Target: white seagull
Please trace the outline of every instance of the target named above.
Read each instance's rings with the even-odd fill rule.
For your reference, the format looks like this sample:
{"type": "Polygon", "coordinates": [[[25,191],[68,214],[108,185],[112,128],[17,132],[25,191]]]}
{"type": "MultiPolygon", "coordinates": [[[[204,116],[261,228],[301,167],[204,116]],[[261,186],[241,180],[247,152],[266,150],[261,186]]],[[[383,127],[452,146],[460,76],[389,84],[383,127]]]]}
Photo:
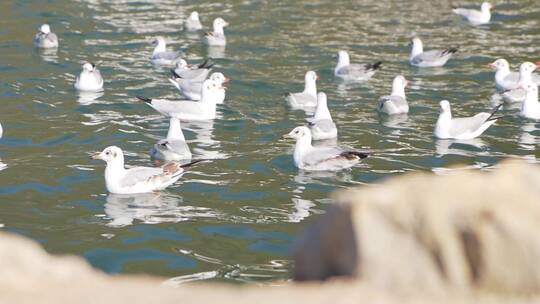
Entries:
{"type": "Polygon", "coordinates": [[[392,91],[391,95],[382,96],[379,100],[377,110],[380,112],[385,113],[391,115],[400,114],[404,114],[409,112],[409,106],[407,102],[405,92],[405,88],[408,84],[408,82],[403,75],[399,75],[394,78],[392,86],[392,91]]]}
{"type": "MultiPolygon", "coordinates": [[[[499,58],[493,62],[488,64],[488,66],[496,69],[495,78],[495,82],[497,89],[502,90],[510,90],[518,88],[520,85],[520,77],[521,69],[526,67],[524,66],[520,66],[520,72],[511,72],[508,61],[502,58],[499,58]]],[[[540,76],[533,74],[532,79],[536,84],[540,85],[540,76]]],[[[525,74],[524,75],[526,81],[527,79],[526,70],[524,70],[525,74]]],[[[540,62],[536,62],[536,67],[540,66],[540,62]]]]}
{"type": "Polygon", "coordinates": [[[520,65],[519,77],[516,88],[504,91],[502,95],[504,99],[508,102],[521,102],[525,100],[526,96],[526,92],[524,86],[528,84],[533,84],[537,85],[538,84],[533,77],[533,73],[536,69],[538,67],[538,63],[534,64],[530,62],[525,62],[520,65]]]}
{"type": "Polygon", "coordinates": [[[35,36],[33,42],[36,47],[41,48],[57,48],[59,44],[58,41],[57,35],[51,32],[50,27],[48,24],[45,24],[41,25],[38,32],[35,36]]]}
{"type": "Polygon", "coordinates": [[[174,162],[169,162],[160,168],[146,167],[134,167],[127,169],[124,166],[124,157],[123,152],[119,147],[113,146],[109,146],[99,153],[94,154],[91,158],[104,160],[107,163],[105,171],[105,176],[106,188],[110,193],[119,194],[128,194],[147,193],[162,190],[178,181],[185,171],[184,168],[188,167],[200,161],[195,161],[184,165],[174,162]]]}
{"type": "Polygon", "coordinates": [[[229,25],[224,19],[220,18],[216,18],[213,22],[213,31],[211,32],[207,32],[205,35],[205,39],[206,43],[210,46],[225,46],[226,44],[226,39],[223,28],[229,25]]]}
{"type": "Polygon", "coordinates": [[[169,160],[188,160],[192,158],[192,154],[187,144],[183,133],[181,128],[181,124],[179,119],[175,117],[171,117],[170,122],[169,129],[166,138],[158,141],[154,146],[150,153],[153,159],[169,160]]]}
{"type": "Polygon", "coordinates": [[[471,24],[475,25],[479,25],[489,23],[491,18],[491,14],[490,10],[494,7],[489,3],[484,1],[481,5],[481,9],[479,10],[460,8],[454,8],[453,11],[455,14],[459,15],[470,22],[471,24]]]}
{"type": "Polygon", "coordinates": [[[162,99],[151,99],[139,96],[136,97],[145,102],[157,111],[162,114],[169,117],[175,117],[183,121],[200,120],[213,120],[216,116],[216,99],[219,99],[225,88],[211,80],[206,80],[203,84],[202,93],[202,97],[200,101],[181,100],[177,101],[173,101],[162,99]]]}
{"type": "Polygon", "coordinates": [[[538,98],[538,86],[533,83],[529,83],[524,86],[526,93],[526,98],[521,107],[520,116],[527,118],[536,120],[540,119],[540,104],[538,98]]]}
{"type": "Polygon", "coordinates": [[[175,64],[180,58],[180,51],[167,51],[165,38],[161,37],[158,37],[151,42],[155,45],[155,47],[152,54],[151,59],[152,64],[160,66],[171,66],[175,64]]]}
{"type": "Polygon", "coordinates": [[[287,93],[287,99],[289,104],[292,108],[297,109],[315,108],[317,104],[317,89],[316,82],[320,77],[313,71],[308,71],[305,75],[305,86],[304,91],[297,93],[287,93]]]}
{"type": "MultiPolygon", "coordinates": [[[[179,90],[182,95],[191,100],[201,100],[201,95],[203,84],[203,82],[193,81],[188,79],[184,79],[172,71],[172,78],[169,78],[169,81],[179,90]]],[[[220,72],[216,72],[211,75],[209,79],[214,81],[221,86],[226,83],[230,81],[230,79],[226,77],[220,72]]],[[[215,103],[219,104],[223,104],[225,97],[225,90],[219,90],[219,96],[220,97],[216,96],[215,103]]]]}
{"type": "Polygon", "coordinates": [[[82,71],[76,79],[74,86],[77,90],[85,92],[95,92],[102,91],[104,82],[100,72],[96,67],[95,63],[85,62],[82,67],[82,71]]]}
{"type": "Polygon", "coordinates": [[[327,95],[323,92],[319,92],[317,96],[317,105],[314,116],[312,118],[308,119],[309,123],[308,125],[311,131],[313,141],[314,140],[322,140],[336,138],[337,136],[337,127],[333,121],[327,105],[327,95]]]}
{"type": "Polygon", "coordinates": [[[338,52],[337,59],[337,64],[334,70],[334,75],[346,81],[366,81],[370,79],[377,71],[383,62],[379,61],[374,63],[360,64],[351,64],[350,61],[349,55],[346,51],[342,50],[338,52]]]}
{"type": "Polygon", "coordinates": [[[349,168],[355,165],[368,156],[369,154],[353,150],[336,147],[315,147],[311,145],[312,137],[309,128],[304,126],[298,126],[289,133],[282,136],[282,138],[291,138],[296,140],[293,158],[296,166],[301,169],[312,171],[334,171],[349,168]]]}
{"type": "Polygon", "coordinates": [[[424,52],[423,48],[423,44],[420,38],[416,37],[411,40],[411,51],[409,59],[409,63],[414,66],[421,67],[440,67],[446,64],[446,62],[450,59],[452,55],[458,51],[458,48],[454,47],[443,50],[432,50],[424,52]]]}
{"type": "Polygon", "coordinates": [[[475,138],[479,136],[493,124],[494,124],[499,117],[493,116],[501,109],[502,103],[494,108],[491,113],[482,112],[475,115],[476,116],[461,118],[452,118],[450,103],[446,100],[442,100],[440,103],[440,114],[435,127],[434,134],[438,139],[453,139],[466,140],[475,138]]]}
{"type": "Polygon", "coordinates": [[[179,59],[176,64],[174,71],[175,74],[182,78],[187,79],[191,81],[197,81],[202,82],[207,79],[207,77],[211,70],[214,65],[211,59],[207,59],[198,65],[192,65],[188,64],[184,59],[179,59]]]}
{"type": "Polygon", "coordinates": [[[201,30],[203,27],[199,19],[199,15],[197,11],[194,11],[190,13],[189,17],[185,20],[184,25],[186,30],[190,31],[194,31],[201,30]]]}

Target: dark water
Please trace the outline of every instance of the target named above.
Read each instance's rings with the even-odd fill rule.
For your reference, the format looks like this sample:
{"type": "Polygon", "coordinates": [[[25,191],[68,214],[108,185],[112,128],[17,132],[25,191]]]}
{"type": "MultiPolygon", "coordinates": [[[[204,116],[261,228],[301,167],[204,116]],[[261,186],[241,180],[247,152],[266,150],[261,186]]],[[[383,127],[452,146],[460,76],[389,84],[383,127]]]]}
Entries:
{"type": "MultiPolygon", "coordinates": [[[[490,109],[497,101],[492,78],[494,73],[484,66],[498,57],[506,57],[514,68],[523,60],[540,61],[540,6],[536,0],[498,2],[491,26],[472,27],[451,14],[451,4],[444,1],[229,1],[225,3],[181,1],[4,1],[0,2],[0,119],[5,130],[0,146],[0,222],[3,230],[23,234],[41,242],[49,252],[81,254],[95,266],[111,273],[144,273],[173,278],[172,283],[200,279],[219,279],[256,282],[289,278],[288,250],[294,235],[325,210],[330,192],[358,185],[372,184],[407,171],[445,172],[450,169],[492,169],[502,158],[520,158],[537,163],[540,132],[538,123],[510,117],[497,123],[478,140],[463,142],[435,141],[432,134],[440,99],[450,99],[456,117],[490,109]],[[148,43],[158,34],[167,38],[174,49],[183,50],[190,61],[210,56],[217,58],[217,69],[232,78],[225,105],[219,107],[219,118],[212,122],[184,125],[186,136],[196,157],[215,159],[210,163],[200,164],[175,186],[158,194],[131,196],[107,195],[103,178],[104,163],[89,160],[88,154],[110,145],[122,146],[131,165],[151,165],[148,154],[152,144],[166,133],[168,121],[133,97],[137,95],[175,99],[177,93],[167,80],[167,70],[153,68],[148,60],[153,47],[148,43]],[[291,153],[293,143],[278,141],[279,137],[304,121],[305,113],[287,108],[282,93],[301,90],[304,72],[312,68],[320,73],[319,89],[328,93],[330,109],[339,128],[340,143],[372,151],[375,155],[354,169],[337,173],[303,173],[294,168],[291,153]],[[348,49],[354,62],[382,60],[385,67],[367,84],[347,88],[333,79],[334,54],[338,49],[348,49]],[[378,96],[389,93],[392,78],[399,72],[413,82],[407,94],[412,109],[407,118],[387,119],[374,112],[378,96]],[[413,35],[421,35],[427,48],[461,47],[461,51],[443,68],[423,70],[408,67],[408,42],[413,35]],[[227,48],[209,50],[201,42],[201,35],[181,32],[183,18],[196,8],[206,28],[219,15],[229,22],[227,48]],[[83,60],[98,61],[105,80],[105,94],[93,100],[90,96],[79,97],[72,84],[83,60]],[[60,37],[60,49],[52,52],[34,50],[31,43],[37,27],[46,21],[60,37]]],[[[517,110],[505,107],[505,114],[514,115],[517,110]]]]}

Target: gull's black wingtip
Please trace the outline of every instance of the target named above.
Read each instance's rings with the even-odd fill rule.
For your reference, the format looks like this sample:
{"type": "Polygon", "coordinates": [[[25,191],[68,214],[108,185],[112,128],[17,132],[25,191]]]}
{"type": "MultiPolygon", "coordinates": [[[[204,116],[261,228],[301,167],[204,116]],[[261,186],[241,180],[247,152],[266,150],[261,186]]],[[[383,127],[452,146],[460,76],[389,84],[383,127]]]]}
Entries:
{"type": "Polygon", "coordinates": [[[367,70],[376,70],[380,69],[383,62],[382,61],[378,61],[372,64],[366,64],[366,66],[365,66],[367,70]]]}
{"type": "Polygon", "coordinates": [[[183,168],[187,168],[192,166],[198,163],[205,161],[208,161],[205,159],[201,159],[199,160],[195,160],[188,163],[184,164],[179,167],[183,168]]]}
{"type": "Polygon", "coordinates": [[[348,151],[340,154],[340,156],[344,157],[349,160],[354,160],[352,159],[358,158],[361,160],[366,158],[370,155],[367,153],[356,151],[348,151]]]}
{"type": "Polygon", "coordinates": [[[181,76],[176,73],[174,69],[169,70],[171,71],[172,76],[174,80],[179,78],[183,78],[181,76]]]}
{"type": "Polygon", "coordinates": [[[149,104],[152,102],[152,99],[148,98],[138,95],[137,97],[136,95],[136,98],[146,103],[150,103],[149,104]]]}
{"type": "Polygon", "coordinates": [[[215,64],[215,62],[213,62],[212,58],[206,58],[202,63],[198,65],[198,68],[207,69],[208,69],[212,68],[215,64]]]}
{"type": "Polygon", "coordinates": [[[489,117],[485,120],[487,121],[496,120],[503,117],[505,116],[495,116],[495,114],[497,114],[499,112],[503,105],[503,103],[501,103],[496,106],[495,106],[491,112],[489,117]]]}
{"type": "Polygon", "coordinates": [[[453,54],[459,51],[459,47],[452,47],[448,49],[444,52],[446,53],[451,54],[453,54]]]}

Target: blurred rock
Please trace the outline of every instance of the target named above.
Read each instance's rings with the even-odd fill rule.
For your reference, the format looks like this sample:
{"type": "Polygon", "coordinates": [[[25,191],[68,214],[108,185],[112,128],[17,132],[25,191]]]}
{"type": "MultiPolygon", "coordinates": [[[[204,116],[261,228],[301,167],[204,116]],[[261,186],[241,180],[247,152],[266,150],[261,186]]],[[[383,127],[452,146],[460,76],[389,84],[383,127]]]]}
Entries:
{"type": "Polygon", "coordinates": [[[528,295],[537,293],[540,289],[540,225],[540,167],[528,164],[511,162],[504,162],[492,172],[465,171],[439,176],[429,173],[412,173],[388,180],[379,185],[358,188],[341,192],[335,195],[336,204],[298,239],[294,252],[295,268],[294,277],[298,280],[320,280],[335,276],[353,276],[361,283],[399,292],[418,290],[437,293],[481,291],[498,294],[528,295]]]}

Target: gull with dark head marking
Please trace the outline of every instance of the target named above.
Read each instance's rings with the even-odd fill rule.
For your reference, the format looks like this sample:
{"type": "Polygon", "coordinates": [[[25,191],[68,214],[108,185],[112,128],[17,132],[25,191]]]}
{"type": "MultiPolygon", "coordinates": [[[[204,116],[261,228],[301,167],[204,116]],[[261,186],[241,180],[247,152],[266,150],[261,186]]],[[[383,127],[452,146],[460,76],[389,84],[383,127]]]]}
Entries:
{"type": "Polygon", "coordinates": [[[502,107],[501,103],[493,109],[491,113],[482,112],[471,117],[457,118],[453,118],[451,112],[450,103],[446,100],[442,100],[440,103],[440,114],[435,127],[434,134],[438,139],[455,139],[466,140],[475,138],[479,136],[492,125],[494,124],[499,117],[494,116],[502,107]]]}
{"type": "MultiPolygon", "coordinates": [[[[183,78],[178,75],[172,70],[172,78],[169,78],[169,81],[179,90],[182,95],[191,100],[201,100],[202,96],[201,97],[203,82],[195,81],[183,78]]],[[[230,79],[226,77],[220,72],[216,72],[211,75],[209,79],[215,82],[221,86],[225,83],[230,82],[230,79]]],[[[225,97],[225,90],[220,90],[216,96],[215,103],[219,104],[223,104],[225,97]]]]}
{"type": "Polygon", "coordinates": [[[216,18],[213,22],[213,31],[211,32],[207,32],[205,35],[205,42],[210,46],[225,46],[226,44],[226,39],[223,28],[229,25],[228,21],[227,23],[224,19],[220,18],[216,18]]]}
{"type": "Polygon", "coordinates": [[[482,2],[480,10],[460,8],[453,8],[453,12],[458,15],[470,22],[473,25],[479,25],[489,23],[491,18],[491,10],[494,6],[487,2],[482,2]]]}
{"type": "Polygon", "coordinates": [[[355,150],[338,147],[315,147],[311,145],[312,137],[309,128],[304,126],[299,126],[292,130],[290,133],[283,135],[283,138],[288,138],[295,139],[296,141],[293,158],[296,166],[300,169],[312,171],[335,171],[349,168],[357,164],[363,159],[369,156],[367,153],[360,152],[355,150]]]}
{"type": "Polygon", "coordinates": [[[211,59],[207,59],[199,65],[193,65],[189,64],[183,59],[179,59],[176,64],[174,71],[174,73],[180,77],[180,78],[187,79],[191,81],[197,81],[202,83],[207,77],[211,70],[214,65],[211,59]]]}
{"type": "Polygon", "coordinates": [[[199,19],[199,15],[197,11],[194,11],[190,13],[189,17],[185,20],[184,25],[185,29],[189,31],[194,31],[201,30],[203,27],[199,19]]]}
{"type": "Polygon", "coordinates": [[[48,24],[44,24],[40,26],[39,31],[35,36],[33,42],[36,47],[41,48],[57,48],[59,44],[58,41],[56,34],[52,33],[48,24]]]}
{"type": "Polygon", "coordinates": [[[392,86],[392,94],[380,97],[377,108],[378,111],[390,115],[403,114],[408,113],[409,109],[405,94],[405,88],[408,84],[408,81],[403,76],[399,75],[394,78],[392,86]]]}
{"type": "Polygon", "coordinates": [[[337,64],[334,70],[334,75],[346,81],[366,81],[370,79],[377,71],[381,66],[382,62],[380,61],[374,63],[360,64],[351,64],[349,55],[346,51],[342,50],[338,52],[337,59],[337,64]]]}
{"type": "Polygon", "coordinates": [[[192,158],[192,154],[186,142],[184,135],[182,131],[181,124],[179,119],[175,117],[171,117],[170,122],[169,129],[166,138],[158,141],[154,146],[150,153],[153,159],[168,160],[166,161],[175,160],[188,160],[192,158]]]}
{"type": "Polygon", "coordinates": [[[312,140],[321,140],[332,139],[337,137],[337,127],[333,121],[327,105],[327,95],[323,92],[319,92],[317,96],[317,105],[314,116],[312,118],[308,119],[309,123],[308,125],[310,129],[312,136],[312,140]]]}
{"type": "Polygon", "coordinates": [[[103,85],[104,81],[99,70],[94,63],[85,62],[82,67],[82,71],[76,79],[74,86],[77,90],[85,92],[98,92],[103,90],[103,85]]]}
{"type": "Polygon", "coordinates": [[[170,117],[175,117],[183,121],[200,120],[211,120],[216,118],[216,103],[222,95],[225,88],[212,80],[207,80],[203,83],[201,100],[199,101],[184,100],[174,101],[163,99],[154,99],[138,96],[136,97],[145,102],[150,106],[163,115],[170,117]]]}
{"type": "Polygon", "coordinates": [[[111,146],[106,148],[101,152],[93,155],[92,158],[104,160],[107,163],[105,171],[105,176],[106,188],[110,193],[119,194],[130,194],[145,193],[162,190],[177,182],[185,172],[184,168],[186,168],[200,161],[196,161],[183,165],[176,162],[169,162],[160,168],[148,167],[134,167],[126,169],[124,165],[124,157],[123,152],[119,147],[111,146]]]}
{"type": "Polygon", "coordinates": [[[316,82],[320,77],[313,71],[308,71],[305,75],[305,87],[303,91],[298,93],[287,93],[287,100],[290,106],[294,109],[312,109],[316,107],[317,103],[317,89],[316,82]]]}
{"type": "Polygon", "coordinates": [[[522,105],[520,112],[520,116],[530,119],[536,120],[540,119],[540,104],[538,98],[538,86],[533,83],[529,83],[523,86],[526,93],[526,98],[522,105]]]}
{"type": "Polygon", "coordinates": [[[458,51],[458,47],[454,47],[443,50],[432,50],[424,52],[423,48],[423,44],[420,38],[416,37],[411,40],[410,47],[411,45],[411,51],[409,59],[409,63],[414,66],[421,67],[439,67],[444,66],[454,53],[458,51]]]}
{"type": "Polygon", "coordinates": [[[160,66],[170,66],[174,65],[180,58],[180,51],[167,51],[165,39],[162,37],[158,37],[151,42],[155,45],[155,47],[152,54],[151,59],[152,64],[160,66]]]}

